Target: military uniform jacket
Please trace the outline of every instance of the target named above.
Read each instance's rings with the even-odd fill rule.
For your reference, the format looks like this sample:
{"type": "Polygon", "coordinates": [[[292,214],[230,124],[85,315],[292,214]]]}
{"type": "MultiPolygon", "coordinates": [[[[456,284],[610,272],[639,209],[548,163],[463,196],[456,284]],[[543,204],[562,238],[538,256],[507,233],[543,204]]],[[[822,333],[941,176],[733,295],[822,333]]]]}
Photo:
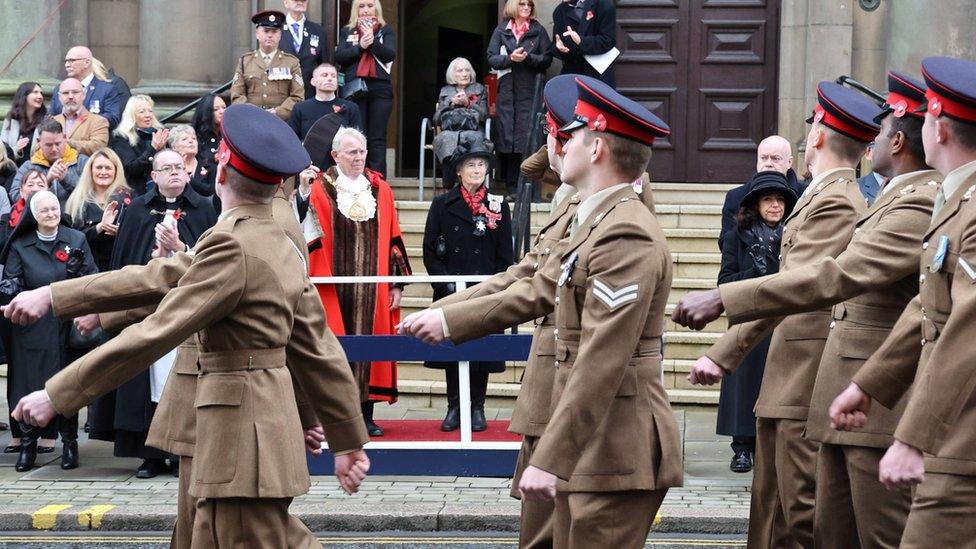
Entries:
{"type": "MultiPolygon", "coordinates": [[[[271,206],[243,206],[233,211],[198,242],[191,265],[152,315],[94,351],[48,382],[47,390],[62,413],[72,413],[131,371],[130,362],[146,365],[197,332],[201,332],[195,409],[200,432],[208,435],[197,440],[191,494],[196,497],[291,497],[306,492],[309,484],[300,419],[296,407],[281,404],[296,401],[288,366],[313,401],[326,400],[319,408],[333,451],[358,448],[367,440],[358,408],[354,383],[336,339],[321,336],[325,325],[307,322],[322,319],[317,292],[304,273],[303,256],[271,217],[271,206]]],[[[138,306],[144,303],[128,289],[116,283],[112,301],[138,306]]],[[[61,296],[69,309],[71,299],[88,300],[84,289],[76,296],[61,296]]],[[[99,276],[89,277],[90,286],[99,286],[99,276]]]]}
{"type": "Polygon", "coordinates": [[[887,340],[854,377],[854,382],[882,404],[891,408],[911,387],[911,394],[893,437],[925,452],[925,472],[976,476],[976,370],[973,366],[972,344],[976,337],[976,227],[976,160],[959,168],[946,176],[944,186],[959,184],[958,189],[950,194],[945,205],[936,215],[923,237],[921,248],[919,294],[908,306],[887,340]]]}
{"type": "Polygon", "coordinates": [[[249,103],[265,109],[274,107],[276,116],[287,122],[294,106],[297,102],[304,100],[304,86],[299,59],[293,55],[277,50],[270,64],[266,64],[259,49],[242,55],[237,64],[231,90],[231,100],[233,104],[249,103]]]}
{"type": "Polygon", "coordinates": [[[559,476],[559,490],[573,492],[653,490],[682,484],[682,454],[677,428],[662,381],[660,337],[664,329],[664,310],[671,283],[671,260],[661,228],[632,188],[626,187],[607,194],[560,251],[558,261],[551,260],[530,279],[520,279],[501,292],[443,308],[453,342],[460,342],[551,313],[555,321],[555,373],[548,424],[540,439],[529,464],[559,476]],[[472,314],[478,314],[478,323],[456,321],[472,314]]]}
{"type": "MultiPolygon", "coordinates": [[[[56,311],[64,318],[99,312],[100,323],[107,332],[116,333],[152,314],[167,292],[175,287],[192,262],[193,254],[178,253],[170,258],[153,260],[150,264],[153,268],[143,270],[137,275],[124,271],[124,279],[119,282],[150,304],[135,309],[113,310],[108,307],[107,298],[115,293],[116,283],[106,274],[98,285],[75,279],[52,288],[56,311]],[[85,291],[89,301],[67,303],[64,297],[85,291]]],[[[193,457],[196,438],[196,418],[194,404],[198,373],[198,340],[196,334],[180,344],[174,364],[166,383],[167,390],[154,415],[145,444],[176,455],[193,457]]],[[[281,191],[273,202],[274,218],[291,236],[293,241],[301,242],[300,231],[285,193],[281,191]]],[[[318,423],[316,413],[294,375],[292,375],[295,392],[303,428],[308,428],[318,423]]],[[[320,326],[324,319],[313,314],[308,320],[314,326],[320,326]]]]}
{"type": "Polygon", "coordinates": [[[891,181],[888,189],[857,222],[851,242],[840,256],[826,258],[812,265],[765,277],[722,285],[720,289],[730,322],[737,323],[765,317],[814,311],[833,304],[831,327],[816,376],[807,425],[807,436],[814,441],[886,448],[889,444],[901,410],[877,409],[872,411],[868,425],[857,431],[835,431],[829,427],[828,406],[847,385],[860,366],[882,344],[899,316],[918,289],[918,263],[922,235],[929,225],[934,198],[942,177],[931,169],[903,175],[891,181]]]}
{"type": "MultiPolygon", "coordinates": [[[[727,371],[733,371],[751,349],[774,329],[756,411],[758,417],[806,420],[816,374],[827,338],[832,315],[831,309],[825,306],[813,312],[767,318],[734,326],[705,354],[727,371]]],[[[853,168],[836,168],[818,175],[811,183],[807,193],[799,200],[784,227],[781,247],[780,274],[815,263],[826,257],[836,257],[844,250],[852,237],[855,223],[867,209],[867,204],[856,183],[853,168]]]]}

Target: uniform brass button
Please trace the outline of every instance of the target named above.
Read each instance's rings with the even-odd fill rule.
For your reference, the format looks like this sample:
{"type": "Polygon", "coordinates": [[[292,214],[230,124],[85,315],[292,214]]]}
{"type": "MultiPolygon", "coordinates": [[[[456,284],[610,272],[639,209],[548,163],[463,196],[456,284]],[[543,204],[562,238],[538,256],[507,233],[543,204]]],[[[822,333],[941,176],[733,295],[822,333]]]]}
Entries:
{"type": "Polygon", "coordinates": [[[548,254],[550,252],[550,248],[546,247],[548,248],[545,248],[544,252],[548,254]]]}
{"type": "Polygon", "coordinates": [[[538,238],[540,241],[545,239],[545,233],[540,233],[540,236],[539,234],[538,238]]]}
{"type": "Polygon", "coordinates": [[[554,329],[553,334],[558,337],[558,329],[554,329]]]}
{"type": "Polygon", "coordinates": [[[558,297],[555,298],[555,302],[557,305],[560,301],[560,298],[558,297]]]}
{"type": "Polygon", "coordinates": [[[539,265],[538,261],[537,263],[536,261],[533,265],[533,269],[538,269],[539,265]]]}
{"type": "Polygon", "coordinates": [[[267,98],[267,94],[263,94],[263,98],[267,98]]]}
{"type": "Polygon", "coordinates": [[[782,258],[782,254],[781,253],[778,257],[778,261],[779,259],[781,262],[782,258]]]}
{"type": "Polygon", "coordinates": [[[268,82],[263,82],[263,86],[264,84],[266,87],[267,83],[268,82]]]}
{"type": "Polygon", "coordinates": [[[921,341],[921,346],[925,346],[926,342],[927,342],[925,338],[922,338],[921,341]]]}
{"type": "Polygon", "coordinates": [[[835,321],[831,321],[830,325],[829,323],[829,328],[832,329],[836,326],[836,322],[835,321]]]}
{"type": "Polygon", "coordinates": [[[926,276],[925,274],[921,274],[919,277],[919,283],[924,283],[926,276]]]}
{"type": "Polygon", "coordinates": [[[926,242],[923,242],[922,247],[923,250],[927,249],[929,244],[928,241],[924,241],[926,242]]]}

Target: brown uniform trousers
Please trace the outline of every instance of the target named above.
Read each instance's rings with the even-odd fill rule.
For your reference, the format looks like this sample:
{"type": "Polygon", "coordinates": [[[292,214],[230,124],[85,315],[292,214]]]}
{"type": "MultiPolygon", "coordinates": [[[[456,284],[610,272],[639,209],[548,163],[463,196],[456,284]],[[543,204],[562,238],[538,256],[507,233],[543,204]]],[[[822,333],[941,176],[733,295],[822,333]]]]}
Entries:
{"type": "MultiPolygon", "coordinates": [[[[763,319],[734,326],[707,352],[707,356],[728,371],[733,371],[749,351],[771,331],[773,332],[762,385],[756,407],[757,423],[757,443],[750,515],[749,548],[793,546],[813,547],[813,538],[816,456],[819,445],[803,436],[812,390],[831,321],[831,310],[825,307],[812,312],[763,319]]],[[[834,168],[816,176],[785,223],[782,239],[780,271],[785,272],[812,264],[825,258],[838,256],[850,242],[856,222],[868,207],[857,185],[852,168],[834,168]]]]}
{"type": "Polygon", "coordinates": [[[919,294],[907,307],[883,345],[864,365],[854,377],[854,382],[885,407],[892,408],[911,390],[908,401],[894,434],[895,439],[921,450],[925,456],[925,479],[916,489],[901,542],[902,548],[976,547],[976,522],[968,519],[976,503],[976,405],[972,348],[976,333],[976,231],[976,160],[947,174],[943,183],[947,201],[936,214],[923,238],[921,248],[919,294]]]}
{"type": "Polygon", "coordinates": [[[873,206],[858,220],[851,242],[839,256],[770,276],[722,285],[720,289],[730,322],[737,323],[768,317],[814,311],[834,304],[832,325],[819,366],[806,425],[806,437],[822,444],[817,458],[815,536],[818,547],[897,547],[910,501],[909,492],[888,492],[878,480],[878,460],[889,445],[900,411],[877,410],[866,427],[853,433],[830,430],[827,409],[833,398],[845,388],[860,365],[881,345],[897,318],[918,289],[918,262],[922,234],[927,230],[940,175],[927,169],[893,178],[873,206]]]}
{"type": "Polygon", "coordinates": [[[237,63],[231,89],[231,100],[233,104],[248,103],[265,109],[272,108],[277,116],[288,122],[294,104],[304,100],[304,86],[299,59],[291,54],[276,50],[270,65],[265,62],[259,49],[243,55],[237,63]]]}
{"type": "MultiPolygon", "coordinates": [[[[211,380],[198,391],[196,377],[185,372],[187,361],[178,359],[150,434],[156,445],[183,455],[196,453],[197,459],[183,470],[183,489],[174,546],[186,547],[186,521],[195,506],[187,505],[186,483],[192,481],[196,496],[226,498],[225,503],[232,504],[238,498],[267,499],[270,506],[286,509],[291,497],[308,488],[301,429],[316,423],[316,417],[322,417],[331,443],[338,442],[340,448],[354,449],[366,439],[363,429],[354,423],[359,416],[354,396],[346,395],[341,389],[353,386],[338,342],[326,331],[316,328],[324,325],[324,315],[312,285],[306,281],[297,310],[293,311],[294,329],[284,349],[244,351],[249,369],[207,373],[208,369],[227,368],[226,363],[237,360],[238,351],[203,352],[197,364],[205,373],[198,378],[211,380]],[[284,409],[285,424],[267,414],[255,416],[254,435],[246,436],[246,422],[234,424],[249,409],[266,406],[258,402],[273,384],[278,405],[266,409],[280,409],[280,401],[293,392],[292,385],[299,381],[305,392],[323,397],[323,403],[302,399],[294,413],[284,409]],[[195,417],[216,418],[221,427],[209,426],[203,449],[194,446],[195,417]],[[273,430],[277,445],[256,445],[269,428],[273,430]],[[236,444],[238,463],[227,463],[227,444],[236,444]],[[247,381],[247,391],[238,389],[240,381],[247,381]],[[193,397],[195,391],[196,414],[185,412],[194,408],[193,397]],[[292,432],[298,438],[293,440],[285,433],[292,432]],[[290,370],[283,370],[285,356],[290,370]],[[263,464],[259,472],[255,463],[259,460],[263,464]],[[184,426],[179,432],[172,425],[184,426]],[[214,458],[219,453],[223,462],[214,458]]],[[[72,316],[86,312],[85,303],[108,292],[109,298],[98,305],[104,310],[153,305],[173,282],[187,273],[185,257],[151,262],[149,266],[96,276],[76,287],[52,287],[55,309],[60,316],[72,316]]],[[[68,407],[106,390],[130,373],[134,363],[126,362],[118,378],[89,380],[92,375],[85,369],[100,359],[114,364],[110,348],[107,356],[96,356],[86,363],[94,353],[71,367],[81,388],[62,378],[60,389],[47,386],[57,407],[68,407]]],[[[234,212],[238,215],[251,214],[266,229],[276,226],[270,219],[271,207],[248,207],[234,212]]],[[[289,519],[286,537],[310,539],[309,546],[317,546],[317,542],[297,519],[289,519]]],[[[258,322],[250,325],[266,339],[287,337],[258,322]]],[[[301,269],[302,256],[297,245],[288,247],[301,269]]],[[[227,338],[215,344],[247,348],[245,344],[227,338]]],[[[141,335],[142,323],[123,332],[141,335]]],[[[277,318],[288,314],[265,311],[266,318],[277,318]]],[[[207,344],[215,346],[212,329],[207,331],[207,344]]],[[[198,541],[204,544],[209,537],[204,536],[198,541]]]]}
{"type": "Polygon", "coordinates": [[[605,195],[556,257],[530,279],[522,278],[500,292],[443,308],[452,341],[461,342],[548,314],[554,315],[555,367],[548,426],[533,448],[529,464],[558,476],[554,521],[554,547],[590,547],[593,533],[586,516],[615,516],[617,520],[608,522],[600,540],[615,547],[643,547],[655,513],[668,487],[680,485],[683,475],[679,436],[661,380],[660,338],[664,325],[663,311],[671,281],[671,262],[660,226],[631,187],[621,187],[605,195]]]}

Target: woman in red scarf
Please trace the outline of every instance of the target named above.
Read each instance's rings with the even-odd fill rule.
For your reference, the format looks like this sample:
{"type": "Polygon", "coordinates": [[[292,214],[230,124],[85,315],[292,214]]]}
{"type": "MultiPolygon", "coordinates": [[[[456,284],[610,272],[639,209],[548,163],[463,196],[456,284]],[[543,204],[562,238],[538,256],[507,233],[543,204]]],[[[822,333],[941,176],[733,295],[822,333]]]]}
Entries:
{"type": "Polygon", "coordinates": [[[393,105],[393,92],[390,77],[396,54],[396,37],[391,26],[386,25],[379,0],[353,0],[349,24],[340,30],[340,36],[334,59],[344,73],[344,86],[340,93],[341,97],[355,101],[360,111],[368,142],[367,168],[386,177],[386,129],[393,105]]]}
{"type": "MultiPolygon", "coordinates": [[[[423,247],[424,264],[429,275],[488,275],[503,271],[513,263],[512,232],[510,210],[502,196],[490,194],[485,184],[492,154],[486,145],[484,138],[473,139],[474,134],[466,134],[459,144],[451,165],[456,166],[459,182],[458,186],[433,199],[426,223],[423,247]]],[[[470,379],[472,431],[484,431],[487,427],[484,405],[489,374],[504,372],[505,362],[470,362],[470,379]]],[[[448,410],[441,427],[444,432],[458,429],[460,419],[458,366],[457,362],[425,362],[426,367],[446,370],[448,410]]],[[[435,301],[455,292],[454,284],[436,283],[433,287],[435,301]]]]}

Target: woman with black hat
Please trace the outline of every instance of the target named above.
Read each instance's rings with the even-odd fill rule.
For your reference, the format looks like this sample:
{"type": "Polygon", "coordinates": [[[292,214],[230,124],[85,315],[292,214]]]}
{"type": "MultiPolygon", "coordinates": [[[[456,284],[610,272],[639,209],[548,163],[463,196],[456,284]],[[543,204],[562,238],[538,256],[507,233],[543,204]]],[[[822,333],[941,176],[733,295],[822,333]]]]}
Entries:
{"type": "MultiPolygon", "coordinates": [[[[795,205],[797,197],[791,189],[785,176],[778,171],[764,171],[754,175],[748,184],[749,188],[738,209],[736,230],[728,232],[721,241],[722,259],[718,284],[758,277],[778,272],[780,247],[784,221],[795,205]]],[[[732,436],[733,457],[729,468],[734,472],[743,473],[752,470],[752,457],[755,450],[755,430],[756,418],[753,411],[760,389],[770,340],[768,336],[748,354],[733,375],[727,375],[722,382],[718,414],[717,434],[732,436]]]]}
{"type": "MultiPolygon", "coordinates": [[[[33,194],[23,216],[0,254],[0,262],[5,264],[0,290],[4,302],[10,300],[21,291],[34,289],[61,280],[97,273],[93,255],[83,233],[62,224],[60,203],[54,194],[44,189],[33,194]]],[[[70,322],[61,321],[50,313],[36,323],[26,326],[15,325],[9,328],[8,358],[10,367],[7,394],[8,402],[15,403],[31,392],[44,388],[44,383],[66,365],[70,322]]],[[[39,437],[52,438],[60,431],[63,445],[62,469],[72,469],[78,467],[78,415],[68,418],[58,416],[57,420],[43,430],[20,423],[21,436],[20,453],[15,468],[20,472],[31,470],[37,457],[39,437]]]]}
{"type": "MultiPolygon", "coordinates": [[[[480,137],[467,136],[459,143],[450,164],[456,167],[459,184],[433,200],[427,217],[423,246],[424,264],[429,275],[490,275],[504,270],[513,263],[512,231],[510,210],[502,196],[489,194],[485,182],[489,172],[492,155],[489,142],[480,137]]],[[[484,406],[489,373],[504,372],[505,362],[470,362],[470,375],[472,431],[484,431],[487,427],[484,406]]],[[[448,411],[440,428],[444,431],[452,431],[458,428],[460,421],[458,366],[456,362],[425,362],[426,367],[445,370],[447,385],[448,411]]],[[[455,292],[455,285],[448,283],[433,283],[433,297],[435,301],[455,292]]]]}

